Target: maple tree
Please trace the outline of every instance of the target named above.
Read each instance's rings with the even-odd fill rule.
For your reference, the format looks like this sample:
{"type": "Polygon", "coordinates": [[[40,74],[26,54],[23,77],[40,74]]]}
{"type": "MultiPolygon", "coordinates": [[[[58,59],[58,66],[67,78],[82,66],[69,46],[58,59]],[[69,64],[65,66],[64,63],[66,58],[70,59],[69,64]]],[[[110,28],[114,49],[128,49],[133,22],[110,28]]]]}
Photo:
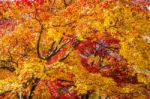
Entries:
{"type": "Polygon", "coordinates": [[[116,99],[116,98],[123,99],[146,99],[150,97],[149,93],[150,89],[150,46],[149,42],[150,32],[150,12],[147,7],[149,7],[150,3],[148,0],[19,0],[13,1],[0,1],[0,56],[0,98],[9,99],[70,99],[98,99],[101,97],[116,99]]]}

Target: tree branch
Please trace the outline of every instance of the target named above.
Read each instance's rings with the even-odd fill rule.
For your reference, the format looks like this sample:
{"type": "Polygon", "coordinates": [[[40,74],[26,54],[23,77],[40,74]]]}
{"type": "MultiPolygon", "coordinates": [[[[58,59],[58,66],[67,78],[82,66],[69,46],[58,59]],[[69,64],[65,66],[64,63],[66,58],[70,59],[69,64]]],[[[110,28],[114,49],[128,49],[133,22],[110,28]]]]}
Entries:
{"type": "Polygon", "coordinates": [[[80,42],[81,41],[75,41],[77,42],[73,43],[73,46],[64,57],[63,57],[58,61],[62,61],[66,59],[70,54],[73,50],[80,42]]]}
{"type": "Polygon", "coordinates": [[[41,79],[37,78],[33,81],[35,82],[32,82],[32,86],[28,96],[27,95],[27,99],[32,99],[33,94],[35,89],[37,85],[40,80],[41,79]]]}
{"type": "Polygon", "coordinates": [[[1,69],[5,69],[11,71],[11,72],[15,71],[15,69],[13,65],[12,66],[12,62],[4,60],[0,60],[0,67],[1,69]]]}

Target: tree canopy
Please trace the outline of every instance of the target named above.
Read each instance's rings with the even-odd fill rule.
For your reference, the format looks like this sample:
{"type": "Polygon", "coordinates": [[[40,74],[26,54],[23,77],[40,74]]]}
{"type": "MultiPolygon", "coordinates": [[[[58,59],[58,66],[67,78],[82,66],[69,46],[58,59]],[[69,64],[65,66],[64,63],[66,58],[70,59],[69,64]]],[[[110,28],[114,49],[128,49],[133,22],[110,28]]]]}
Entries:
{"type": "Polygon", "coordinates": [[[150,12],[149,8],[150,4],[149,0],[15,0],[9,1],[0,1],[0,72],[0,98],[9,99],[88,99],[98,99],[103,97],[113,99],[149,99],[150,95],[150,41],[150,12]]]}

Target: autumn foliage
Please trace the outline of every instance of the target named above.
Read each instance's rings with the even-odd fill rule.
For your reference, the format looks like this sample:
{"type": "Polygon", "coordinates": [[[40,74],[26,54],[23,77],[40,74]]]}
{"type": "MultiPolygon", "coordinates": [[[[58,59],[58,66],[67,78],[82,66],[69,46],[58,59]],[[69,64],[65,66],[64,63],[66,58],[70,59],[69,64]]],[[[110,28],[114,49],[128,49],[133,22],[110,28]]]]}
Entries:
{"type": "Polygon", "coordinates": [[[150,99],[150,29],[150,12],[148,8],[150,4],[149,0],[17,0],[11,1],[8,0],[4,1],[0,1],[0,99],[79,99],[98,99],[102,98],[113,99],[150,99]]]}

